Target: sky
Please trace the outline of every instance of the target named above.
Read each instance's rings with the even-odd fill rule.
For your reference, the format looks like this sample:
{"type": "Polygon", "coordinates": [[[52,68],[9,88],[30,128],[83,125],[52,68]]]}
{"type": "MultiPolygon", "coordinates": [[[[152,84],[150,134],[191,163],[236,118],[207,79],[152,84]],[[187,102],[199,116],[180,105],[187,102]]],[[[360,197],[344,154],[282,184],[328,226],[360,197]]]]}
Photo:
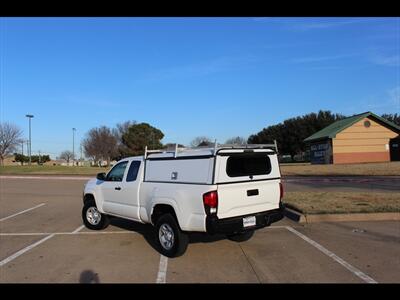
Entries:
{"type": "Polygon", "coordinates": [[[288,118],[325,110],[348,115],[371,111],[377,114],[400,113],[400,18],[279,18],[275,17],[205,18],[61,18],[4,18],[0,19],[0,121],[14,123],[23,130],[24,138],[28,138],[29,126],[26,114],[32,114],[32,154],[43,153],[56,157],[64,150],[72,150],[73,128],[75,128],[75,152],[80,154],[79,143],[91,128],[102,126],[114,127],[118,123],[130,120],[148,123],[160,129],[165,136],[162,142],[188,144],[197,136],[207,136],[220,142],[235,136],[247,137],[270,125],[276,124],[288,118]]]}

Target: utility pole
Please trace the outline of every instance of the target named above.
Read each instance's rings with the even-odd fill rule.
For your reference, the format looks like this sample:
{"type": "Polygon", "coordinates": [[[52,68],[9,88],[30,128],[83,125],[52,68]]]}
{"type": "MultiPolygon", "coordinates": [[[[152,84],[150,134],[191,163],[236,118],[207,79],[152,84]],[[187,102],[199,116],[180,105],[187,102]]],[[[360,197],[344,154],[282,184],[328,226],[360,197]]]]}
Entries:
{"type": "Polygon", "coordinates": [[[80,161],[82,165],[82,158],[83,160],[82,155],[82,143],[80,146],[80,154],[81,152],[80,157],[80,161]]]}
{"type": "Polygon", "coordinates": [[[24,161],[24,140],[21,141],[22,151],[22,156],[21,165],[23,165],[24,161]]]}
{"type": "Polygon", "coordinates": [[[38,151],[39,157],[39,164],[40,166],[41,162],[40,150],[38,151]]]}
{"type": "Polygon", "coordinates": [[[72,159],[73,165],[74,167],[75,161],[74,146],[74,136],[76,129],[77,128],[72,128],[73,134],[73,149],[72,153],[73,153],[72,159]]]}
{"type": "Polygon", "coordinates": [[[29,165],[31,165],[31,120],[34,116],[29,114],[25,114],[27,115],[25,116],[29,118],[29,165]]]}

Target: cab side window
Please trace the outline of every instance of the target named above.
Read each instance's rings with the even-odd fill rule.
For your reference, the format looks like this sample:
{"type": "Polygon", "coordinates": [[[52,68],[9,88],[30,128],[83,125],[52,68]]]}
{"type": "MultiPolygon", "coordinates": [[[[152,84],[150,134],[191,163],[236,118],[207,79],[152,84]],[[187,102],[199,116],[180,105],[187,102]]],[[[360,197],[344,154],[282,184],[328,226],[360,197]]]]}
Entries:
{"type": "Polygon", "coordinates": [[[114,181],[118,182],[122,181],[126,167],[127,167],[128,161],[124,161],[124,162],[119,163],[113,167],[111,171],[107,174],[106,181],[114,181]]]}
{"type": "Polygon", "coordinates": [[[128,182],[132,182],[136,180],[137,179],[137,175],[140,167],[140,161],[132,161],[128,171],[127,177],[126,181],[128,182]]]}

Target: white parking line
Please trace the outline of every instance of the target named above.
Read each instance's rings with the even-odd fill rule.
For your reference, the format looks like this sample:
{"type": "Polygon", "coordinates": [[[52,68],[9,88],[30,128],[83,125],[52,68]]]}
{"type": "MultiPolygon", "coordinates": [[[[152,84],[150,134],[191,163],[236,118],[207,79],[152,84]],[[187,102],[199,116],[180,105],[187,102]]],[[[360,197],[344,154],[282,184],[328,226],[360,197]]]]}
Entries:
{"type": "Polygon", "coordinates": [[[50,235],[40,240],[35,243],[28,246],[22,249],[10,256],[6,258],[0,262],[0,267],[15,259],[21,255],[35,247],[53,237],[55,235],[53,234],[50,235]]]}
{"type": "Polygon", "coordinates": [[[158,275],[157,276],[156,283],[166,283],[166,278],[168,262],[168,258],[162,255],[161,255],[160,259],[158,275]]]}
{"type": "Polygon", "coordinates": [[[85,227],[85,225],[82,225],[76,229],[72,232],[72,234],[76,234],[77,233],[85,227]]]}
{"type": "MultiPolygon", "coordinates": [[[[40,240],[18,251],[10,256],[6,258],[0,262],[0,267],[15,259],[28,251],[39,245],[48,240],[58,234],[54,233],[51,233],[51,234],[40,240]]],[[[68,234],[79,234],[79,232],[82,228],[83,230],[84,225],[81,225],[73,231],[68,234]]],[[[0,234],[3,235],[5,234],[0,234]]]]}
{"type": "Polygon", "coordinates": [[[11,218],[24,213],[32,210],[42,206],[46,204],[44,203],[42,203],[38,205],[33,207],[20,212],[14,214],[3,218],[1,219],[0,220],[1,221],[3,221],[11,218]]]}
{"type": "Polygon", "coordinates": [[[337,262],[354,274],[360,278],[367,283],[379,283],[373,279],[345,261],[341,258],[336,255],[335,254],[313,240],[309,238],[293,228],[289,226],[286,226],[287,230],[288,230],[301,238],[322,252],[326,255],[330,257],[337,262]]]}

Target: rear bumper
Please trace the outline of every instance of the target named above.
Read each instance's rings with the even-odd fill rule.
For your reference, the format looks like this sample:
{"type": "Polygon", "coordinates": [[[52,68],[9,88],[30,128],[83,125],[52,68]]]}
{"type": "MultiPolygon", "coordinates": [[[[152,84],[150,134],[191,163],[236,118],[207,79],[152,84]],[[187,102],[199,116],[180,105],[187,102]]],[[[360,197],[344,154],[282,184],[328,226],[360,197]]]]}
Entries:
{"type": "Polygon", "coordinates": [[[234,234],[243,232],[251,230],[259,229],[267,226],[282,219],[284,216],[283,212],[285,207],[281,203],[279,209],[272,210],[260,212],[252,214],[223,219],[219,219],[215,216],[206,216],[206,229],[207,233],[212,234],[234,234]],[[256,216],[256,225],[249,227],[243,227],[243,218],[249,216],[256,216]]]}

